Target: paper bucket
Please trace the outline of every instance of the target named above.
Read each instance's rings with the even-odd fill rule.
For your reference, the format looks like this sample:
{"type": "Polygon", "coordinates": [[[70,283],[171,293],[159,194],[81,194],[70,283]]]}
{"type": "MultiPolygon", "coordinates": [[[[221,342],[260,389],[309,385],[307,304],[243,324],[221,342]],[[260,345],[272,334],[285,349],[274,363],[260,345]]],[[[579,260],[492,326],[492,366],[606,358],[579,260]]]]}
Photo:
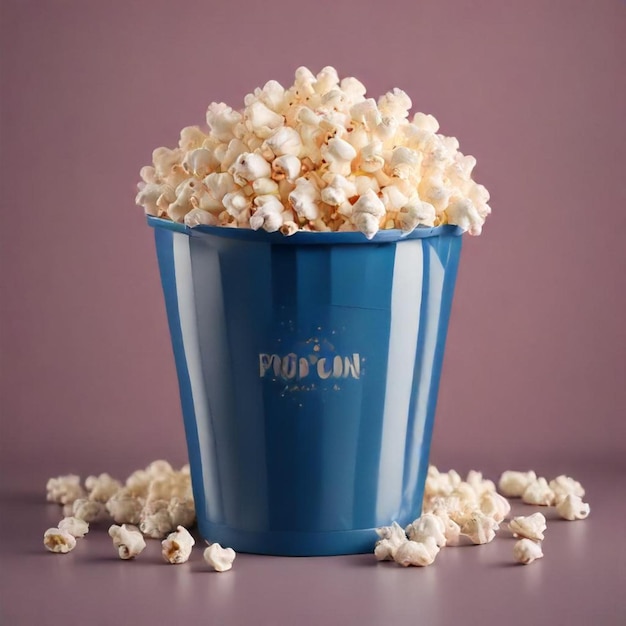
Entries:
{"type": "Polygon", "coordinates": [[[374,528],[397,521],[404,526],[420,514],[446,334],[462,240],[460,229],[450,226],[417,229],[405,237],[397,230],[381,232],[369,241],[360,233],[297,233],[290,237],[258,231],[203,226],[192,229],[162,219],[147,218],[153,227],[177,371],[199,528],[205,539],[245,552],[281,555],[329,555],[371,551],[376,538],[374,528]]]}

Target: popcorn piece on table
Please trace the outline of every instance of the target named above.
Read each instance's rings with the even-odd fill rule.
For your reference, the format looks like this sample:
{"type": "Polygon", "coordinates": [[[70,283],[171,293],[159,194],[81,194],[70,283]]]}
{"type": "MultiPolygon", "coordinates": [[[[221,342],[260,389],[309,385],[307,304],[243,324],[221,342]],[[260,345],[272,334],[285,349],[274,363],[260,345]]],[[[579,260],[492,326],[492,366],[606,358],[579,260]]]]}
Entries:
{"type": "Polygon", "coordinates": [[[412,566],[418,566],[422,567],[427,566],[433,563],[440,549],[434,537],[430,536],[425,538],[423,542],[411,541],[407,541],[400,545],[396,551],[393,560],[398,564],[405,567],[412,566]]]}
{"type": "Polygon", "coordinates": [[[74,549],[76,545],[76,538],[68,532],[57,528],[49,528],[44,534],[43,543],[48,550],[54,553],[67,553],[74,549]]]}
{"type": "Polygon", "coordinates": [[[483,494],[479,502],[479,508],[484,514],[492,517],[496,522],[501,523],[509,513],[511,509],[510,504],[506,498],[494,491],[490,491],[483,494]]]}
{"type": "Polygon", "coordinates": [[[126,560],[131,559],[139,555],[146,548],[146,543],[139,529],[132,525],[122,524],[121,526],[115,525],[111,525],[108,531],[109,536],[112,538],[114,546],[118,550],[119,558],[126,560]]]}
{"type": "Polygon", "coordinates": [[[58,525],[58,529],[71,535],[76,538],[82,538],[88,533],[89,527],[89,523],[82,519],[71,516],[70,517],[66,517],[61,520],[58,525]]]}
{"type": "Polygon", "coordinates": [[[472,511],[463,519],[459,522],[461,534],[468,537],[474,544],[483,544],[491,542],[495,538],[496,532],[499,527],[498,521],[476,509],[472,511]]]}
{"type": "Polygon", "coordinates": [[[189,532],[183,526],[179,525],[176,531],[170,534],[162,542],[162,555],[165,560],[172,564],[178,564],[185,563],[189,558],[195,541],[189,532]]]}
{"type": "Polygon", "coordinates": [[[48,479],[46,487],[47,493],[47,501],[65,505],[73,503],[75,500],[84,496],[85,492],[80,483],[80,479],[79,475],[70,474],[48,479]]]}
{"type": "Polygon", "coordinates": [[[397,522],[393,522],[391,526],[380,527],[375,530],[380,539],[375,543],[374,553],[377,560],[393,560],[397,549],[403,544],[408,541],[405,531],[397,522]]]}
{"type": "Polygon", "coordinates": [[[542,477],[538,477],[535,481],[530,483],[522,494],[522,502],[529,504],[543,506],[549,506],[555,503],[555,494],[548,484],[546,479],[542,477]]]}
{"type": "Polygon", "coordinates": [[[71,511],[72,516],[90,523],[101,521],[107,518],[107,511],[104,503],[96,500],[91,500],[83,498],[74,501],[71,511]]]}
{"type": "Polygon", "coordinates": [[[107,473],[103,473],[98,476],[88,476],[85,480],[85,486],[89,494],[88,499],[105,503],[118,491],[122,488],[121,482],[113,478],[107,473]]]}
{"type": "Polygon", "coordinates": [[[224,572],[230,570],[236,557],[235,551],[231,548],[224,548],[218,543],[212,543],[204,550],[203,555],[205,562],[218,572],[224,572]]]}
{"type": "Polygon", "coordinates": [[[499,480],[498,489],[503,496],[510,498],[517,497],[521,497],[530,484],[536,481],[537,477],[534,471],[525,472],[508,470],[508,471],[503,472],[499,480]]]}
{"type": "Polygon", "coordinates": [[[583,502],[581,497],[572,493],[566,495],[558,500],[556,506],[556,510],[561,518],[571,521],[583,519],[587,518],[590,512],[590,507],[588,503],[583,502]]]}
{"type": "Polygon", "coordinates": [[[424,513],[405,528],[408,539],[414,542],[425,542],[428,537],[433,538],[438,547],[444,547],[447,541],[445,532],[446,526],[443,520],[439,517],[430,513],[424,513]]]}
{"type": "Polygon", "coordinates": [[[516,542],[513,548],[513,555],[515,560],[519,563],[526,565],[531,563],[537,559],[544,557],[542,550],[541,543],[524,538],[516,542]]]}
{"type": "Polygon", "coordinates": [[[141,519],[139,527],[144,535],[156,539],[162,539],[169,533],[173,531],[176,527],[173,523],[169,510],[169,500],[154,500],[146,504],[140,516],[141,519]]]}
{"type": "Polygon", "coordinates": [[[513,518],[509,524],[508,527],[514,536],[529,539],[535,541],[542,541],[544,538],[544,532],[547,526],[546,519],[542,513],[537,512],[529,516],[518,516],[513,518]]]}
{"type": "Polygon", "coordinates": [[[549,485],[554,493],[557,500],[571,494],[581,498],[585,496],[585,491],[581,484],[572,478],[565,475],[561,475],[550,481],[549,485]]]}
{"type": "Polygon", "coordinates": [[[141,520],[141,513],[145,505],[145,498],[134,495],[132,489],[128,487],[123,487],[108,500],[106,504],[106,508],[113,520],[118,524],[127,524],[138,525],[141,520]]]}

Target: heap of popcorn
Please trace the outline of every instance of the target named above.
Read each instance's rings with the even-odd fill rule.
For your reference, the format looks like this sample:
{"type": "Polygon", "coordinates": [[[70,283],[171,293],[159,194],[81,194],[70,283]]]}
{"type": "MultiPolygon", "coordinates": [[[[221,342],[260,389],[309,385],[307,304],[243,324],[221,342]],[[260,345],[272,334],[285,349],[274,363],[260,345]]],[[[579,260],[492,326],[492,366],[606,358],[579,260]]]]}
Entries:
{"type": "Polygon", "coordinates": [[[206,116],[208,130],[195,126],[183,128],[177,148],[160,147],[153,151],[153,165],[143,167],[136,201],[148,214],[192,226],[205,225],[257,229],[291,235],[299,231],[359,231],[370,239],[381,229],[400,229],[407,234],[417,228],[453,224],[474,235],[478,235],[490,210],[487,188],[471,180],[476,158],[460,153],[458,139],[440,134],[436,118],[419,112],[408,118],[412,103],[406,92],[396,88],[377,99],[367,98],[365,86],[354,77],[340,79],[334,67],[325,67],[316,75],[303,66],[296,70],[294,84],[286,89],[274,79],[245,97],[243,111],[238,111],[223,103],[210,103],[206,116]]]}
{"type": "MultiPolygon", "coordinates": [[[[441,472],[431,464],[427,476],[422,514],[404,529],[396,523],[377,529],[379,538],[374,547],[375,558],[380,561],[391,560],[402,566],[426,566],[433,563],[441,548],[469,543],[480,545],[493,541],[501,525],[508,518],[507,530],[518,539],[513,548],[513,559],[520,563],[528,564],[543,556],[542,543],[547,525],[545,516],[539,511],[525,516],[508,517],[512,507],[507,498],[521,498],[525,504],[545,507],[554,506],[559,517],[572,521],[587,518],[591,509],[582,499],[586,492],[577,480],[562,474],[549,482],[533,472],[504,471],[497,485],[472,469],[464,479],[454,470],[441,472]]],[[[167,563],[180,564],[189,561],[195,541],[188,529],[196,522],[188,465],[176,471],[165,461],[159,460],[131,474],[123,484],[106,473],[87,477],[83,485],[79,476],[70,474],[51,478],[47,484],[47,500],[63,506],[64,517],[56,526],[45,531],[43,542],[49,551],[59,554],[70,553],[87,533],[91,522],[114,522],[107,530],[119,558],[126,560],[139,556],[146,547],[145,538],[161,539],[161,555],[167,563]]],[[[204,560],[217,572],[231,570],[236,555],[233,549],[210,542],[203,552],[204,560]]]]}

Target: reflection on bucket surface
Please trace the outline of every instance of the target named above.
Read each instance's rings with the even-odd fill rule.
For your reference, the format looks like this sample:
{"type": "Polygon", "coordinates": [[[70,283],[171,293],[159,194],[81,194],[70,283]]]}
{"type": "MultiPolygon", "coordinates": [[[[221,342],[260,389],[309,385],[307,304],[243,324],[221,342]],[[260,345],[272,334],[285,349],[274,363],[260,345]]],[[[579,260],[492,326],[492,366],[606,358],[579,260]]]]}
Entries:
{"type": "Polygon", "coordinates": [[[150,217],[155,237],[179,381],[199,527],[205,538],[248,552],[307,555],[371,551],[375,538],[374,528],[395,520],[404,526],[420,513],[444,345],[461,244],[460,230],[454,227],[418,230],[403,239],[397,231],[382,233],[369,242],[359,233],[300,233],[291,237],[245,230],[204,227],[193,229],[150,217]]]}

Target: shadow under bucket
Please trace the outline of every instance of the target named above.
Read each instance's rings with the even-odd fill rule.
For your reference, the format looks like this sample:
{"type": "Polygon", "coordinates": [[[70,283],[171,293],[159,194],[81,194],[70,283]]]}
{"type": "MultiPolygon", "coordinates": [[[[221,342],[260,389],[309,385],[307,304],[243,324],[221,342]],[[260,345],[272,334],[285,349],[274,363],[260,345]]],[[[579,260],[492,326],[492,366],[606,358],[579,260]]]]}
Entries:
{"type": "Polygon", "coordinates": [[[245,552],[279,555],[330,555],[372,551],[376,539],[375,528],[396,521],[404,526],[420,515],[444,348],[462,240],[458,227],[418,228],[406,237],[398,230],[382,231],[369,241],[360,233],[297,233],[290,237],[253,230],[201,226],[193,229],[151,216],[147,221],[155,230],[156,246],[178,376],[199,530],[206,539],[245,552]]]}

